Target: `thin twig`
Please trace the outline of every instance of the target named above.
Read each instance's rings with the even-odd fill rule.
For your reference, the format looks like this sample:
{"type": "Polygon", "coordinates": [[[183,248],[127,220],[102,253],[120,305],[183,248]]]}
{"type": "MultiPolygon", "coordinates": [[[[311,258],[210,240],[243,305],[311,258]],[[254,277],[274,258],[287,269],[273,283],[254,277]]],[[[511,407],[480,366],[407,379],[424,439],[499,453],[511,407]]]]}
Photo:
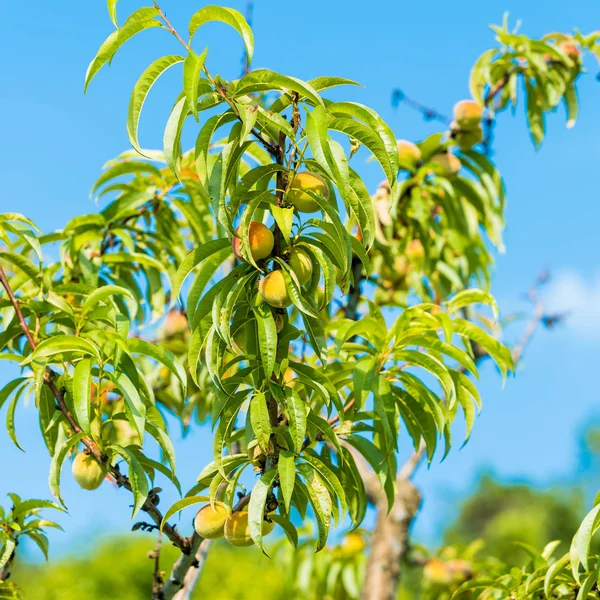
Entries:
{"type": "Polygon", "coordinates": [[[153,600],[163,600],[162,588],[163,584],[162,575],[160,569],[160,556],[162,545],[162,532],[158,533],[155,551],[149,552],[149,558],[154,559],[153,582],[152,592],[153,594],[153,600]]]}

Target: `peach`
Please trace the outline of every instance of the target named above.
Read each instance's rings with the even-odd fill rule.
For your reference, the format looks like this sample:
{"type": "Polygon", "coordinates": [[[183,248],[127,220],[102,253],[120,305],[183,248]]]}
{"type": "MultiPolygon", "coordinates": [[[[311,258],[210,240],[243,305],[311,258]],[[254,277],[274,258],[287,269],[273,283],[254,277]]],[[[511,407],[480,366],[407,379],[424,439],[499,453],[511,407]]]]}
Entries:
{"type": "MultiPolygon", "coordinates": [[[[272,252],[274,245],[274,237],[272,232],[262,223],[255,221],[251,221],[249,228],[249,246],[252,257],[255,261],[267,258],[272,252]]],[[[241,253],[241,239],[235,236],[232,241],[233,252],[240,261],[245,261],[241,253]]],[[[236,232],[239,234],[239,227],[236,232]]]]}
{"type": "Polygon", "coordinates": [[[311,279],[313,267],[312,261],[309,255],[305,251],[300,248],[292,248],[289,257],[289,266],[296,276],[300,284],[303,285],[311,279]]]}
{"type": "Polygon", "coordinates": [[[282,270],[276,270],[266,275],[259,283],[259,295],[271,306],[278,308],[285,308],[291,305],[292,301],[289,295],[282,270]]]}
{"type": "Polygon", "coordinates": [[[480,125],[483,114],[483,106],[472,100],[464,100],[457,103],[454,107],[454,117],[457,124],[460,129],[469,130],[475,128],[480,125]]]}
{"type": "Polygon", "coordinates": [[[431,164],[433,162],[434,172],[447,178],[453,178],[458,174],[462,165],[459,159],[455,155],[447,153],[437,153],[431,160],[431,164]]]}
{"type": "Polygon", "coordinates": [[[315,200],[308,192],[312,192],[321,196],[327,201],[329,198],[329,188],[325,179],[319,174],[309,171],[304,171],[296,175],[291,184],[287,196],[287,201],[299,211],[310,213],[315,212],[319,210],[319,205],[315,200]]]}
{"type": "Polygon", "coordinates": [[[77,454],[72,464],[72,470],[73,476],[77,483],[85,490],[95,490],[102,484],[107,474],[107,470],[106,466],[102,465],[91,455],[84,451],[77,454]]]}
{"type": "MultiPolygon", "coordinates": [[[[225,521],[224,532],[225,538],[233,545],[239,547],[252,546],[254,543],[250,534],[248,523],[248,511],[242,511],[230,515],[225,521]]],[[[274,529],[274,523],[269,521],[263,521],[262,532],[263,536],[267,535],[274,529]]]]}
{"type": "Polygon", "coordinates": [[[418,146],[410,141],[401,139],[397,143],[400,166],[400,168],[404,168],[413,171],[421,159],[421,152],[418,146]]]}
{"type": "Polygon", "coordinates": [[[229,509],[221,502],[215,502],[214,507],[210,504],[203,506],[198,512],[194,520],[194,528],[198,535],[206,539],[216,539],[224,536],[224,528],[226,520],[229,516],[229,509]]]}

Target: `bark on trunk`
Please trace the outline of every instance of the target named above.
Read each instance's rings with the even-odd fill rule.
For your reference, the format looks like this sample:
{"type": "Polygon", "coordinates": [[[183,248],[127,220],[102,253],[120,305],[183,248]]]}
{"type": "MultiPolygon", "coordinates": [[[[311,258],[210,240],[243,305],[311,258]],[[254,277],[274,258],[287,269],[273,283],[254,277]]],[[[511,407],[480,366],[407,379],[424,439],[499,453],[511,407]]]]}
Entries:
{"type": "Polygon", "coordinates": [[[394,504],[389,514],[386,497],[380,497],[377,503],[377,522],[373,533],[371,553],[367,567],[367,572],[362,594],[362,600],[396,600],[401,571],[401,564],[409,548],[409,530],[415,516],[418,511],[421,501],[419,493],[415,486],[408,480],[398,481],[394,504]]]}

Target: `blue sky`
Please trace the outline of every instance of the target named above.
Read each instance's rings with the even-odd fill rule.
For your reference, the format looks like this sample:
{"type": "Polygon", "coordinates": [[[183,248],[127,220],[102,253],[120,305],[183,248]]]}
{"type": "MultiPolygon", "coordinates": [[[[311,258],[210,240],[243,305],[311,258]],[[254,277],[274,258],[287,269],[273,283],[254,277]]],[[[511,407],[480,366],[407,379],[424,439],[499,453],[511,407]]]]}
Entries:
{"type": "MultiPolygon", "coordinates": [[[[519,373],[503,387],[491,364],[483,368],[482,386],[484,409],[464,450],[455,449],[443,464],[420,470],[417,479],[425,501],[415,532],[422,538],[432,539],[454,513],[456,500],[471,489],[478,473],[487,468],[507,479],[523,479],[544,485],[551,481],[576,479],[577,435],[586,422],[600,414],[600,404],[593,378],[600,347],[599,191],[600,85],[595,79],[597,64],[588,60],[589,73],[580,80],[581,115],[574,130],[565,130],[562,110],[548,120],[548,138],[539,152],[535,152],[526,132],[521,107],[515,117],[502,113],[495,135],[494,156],[508,186],[506,254],[498,258],[493,290],[505,312],[528,309],[522,296],[541,269],[548,265],[556,279],[547,287],[551,307],[575,310],[569,323],[556,330],[537,333],[519,373]]],[[[64,0],[58,3],[9,2],[3,9],[1,113],[3,122],[0,158],[4,188],[0,211],[22,211],[47,231],[63,226],[72,216],[95,210],[88,194],[105,161],[128,148],[125,119],[130,90],[142,70],[158,56],[179,51],[176,42],[161,30],[145,32],[119,52],[112,67],[101,72],[83,96],[83,78],[87,64],[112,28],[103,0],[64,0]]],[[[500,22],[504,11],[523,21],[523,31],[535,37],[549,31],[600,28],[600,5],[592,1],[539,3],[533,0],[498,3],[464,0],[460,3],[388,1],[364,3],[306,0],[293,6],[273,0],[256,0],[254,18],[256,49],[254,64],[306,79],[320,75],[341,75],[361,82],[365,88],[347,88],[345,97],[371,105],[390,123],[399,137],[417,140],[438,129],[406,106],[393,110],[390,100],[393,87],[448,114],[455,101],[467,96],[470,65],[495,41],[487,25],[500,22]]],[[[51,536],[56,553],[83,546],[90,534],[128,528],[129,495],[105,485],[94,495],[78,489],[65,468],[63,488],[71,516],[61,518],[67,533],[51,536]]],[[[25,454],[15,448],[0,430],[0,501],[9,490],[31,497],[50,497],[46,479],[49,460],[41,441],[33,406],[19,409],[16,426],[25,454]]],[[[197,50],[208,44],[210,71],[232,77],[239,75],[242,46],[235,34],[222,26],[208,25],[196,36],[197,50]]],[[[180,88],[175,68],[153,90],[142,117],[141,138],[144,147],[159,147],[168,111],[180,88]]],[[[210,430],[204,427],[177,444],[180,478],[188,488],[210,456],[210,430]]],[[[188,17],[202,5],[186,0],[164,0],[163,7],[177,28],[185,31],[188,17]]],[[[373,189],[381,178],[374,163],[363,165],[367,181],[373,189]]],[[[120,0],[118,7],[121,18],[142,4],[137,0],[120,0]]],[[[244,11],[245,1],[233,0],[228,5],[244,11]]],[[[511,330],[511,340],[519,337],[518,325],[511,330]]],[[[165,505],[176,497],[166,494],[165,505]]]]}

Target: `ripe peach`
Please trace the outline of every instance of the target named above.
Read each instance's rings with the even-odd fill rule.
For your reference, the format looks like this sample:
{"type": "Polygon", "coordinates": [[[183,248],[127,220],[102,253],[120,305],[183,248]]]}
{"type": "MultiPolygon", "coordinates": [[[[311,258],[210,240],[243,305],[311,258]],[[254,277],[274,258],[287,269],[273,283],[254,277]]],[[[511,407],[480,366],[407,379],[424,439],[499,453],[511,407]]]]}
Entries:
{"type": "Polygon", "coordinates": [[[412,260],[416,260],[423,259],[425,254],[424,249],[422,243],[419,239],[413,239],[407,244],[406,251],[406,255],[412,260]]]}
{"type": "Polygon", "coordinates": [[[400,167],[413,171],[421,159],[421,152],[418,146],[410,141],[401,139],[397,143],[400,167]]]}
{"type": "Polygon", "coordinates": [[[319,210],[319,205],[308,192],[312,192],[321,196],[327,201],[329,198],[329,188],[326,181],[323,177],[316,173],[308,171],[305,171],[297,174],[292,182],[287,195],[288,202],[301,212],[313,213],[319,210]]]}
{"type": "MultiPolygon", "coordinates": [[[[249,246],[252,257],[255,261],[266,258],[271,254],[274,246],[274,237],[272,232],[262,223],[255,221],[251,221],[249,228],[249,246]]],[[[235,256],[241,261],[245,260],[241,253],[241,239],[235,236],[232,241],[232,245],[235,256]]],[[[239,227],[237,232],[239,235],[239,227]]]]}
{"type": "Polygon", "coordinates": [[[563,41],[560,45],[561,50],[568,56],[572,59],[576,61],[580,60],[581,52],[578,46],[575,42],[571,41],[563,41]]]}
{"type": "Polygon", "coordinates": [[[266,275],[259,283],[259,294],[268,304],[276,308],[285,308],[291,305],[292,301],[288,292],[283,274],[281,270],[276,270],[266,275]]]}
{"type": "Polygon", "coordinates": [[[431,584],[443,586],[450,584],[452,580],[452,573],[446,562],[436,558],[432,558],[426,563],[423,569],[423,576],[425,580],[431,584]]]}
{"type": "Polygon", "coordinates": [[[351,532],[345,537],[341,546],[342,553],[346,556],[349,557],[357,555],[365,550],[366,546],[365,540],[363,538],[360,534],[355,532],[351,532]]]}
{"type": "Polygon", "coordinates": [[[454,107],[454,117],[457,124],[460,129],[469,130],[475,128],[480,125],[483,114],[483,106],[472,100],[464,100],[457,103],[454,107]]]}
{"type": "Polygon", "coordinates": [[[225,522],[229,515],[229,509],[221,502],[215,502],[214,508],[210,503],[202,507],[198,512],[194,520],[194,528],[198,535],[206,539],[216,539],[222,537],[224,533],[224,528],[225,522]]]}
{"type": "MultiPolygon", "coordinates": [[[[248,511],[242,511],[230,515],[225,521],[224,532],[225,538],[233,545],[239,547],[250,546],[254,544],[249,530],[248,521],[248,511]]],[[[264,536],[268,535],[274,528],[274,523],[269,521],[263,521],[262,532],[264,536]]]]}
{"type": "Polygon", "coordinates": [[[455,155],[447,153],[437,153],[431,160],[431,164],[433,162],[434,172],[447,178],[453,178],[458,174],[462,165],[459,159],[455,155]]]}
{"type": "Polygon", "coordinates": [[[102,484],[107,474],[107,468],[99,463],[92,455],[82,451],[76,455],[72,465],[72,470],[73,476],[77,483],[85,490],[95,490],[102,484]]]}
{"type": "Polygon", "coordinates": [[[170,338],[180,335],[185,334],[189,332],[189,327],[188,320],[185,314],[178,310],[171,310],[166,317],[164,328],[164,333],[165,337],[170,338]]]}
{"type": "Polygon", "coordinates": [[[312,275],[313,266],[311,258],[305,251],[300,248],[292,248],[289,257],[289,266],[296,276],[300,284],[303,285],[309,281],[312,275]]]}

